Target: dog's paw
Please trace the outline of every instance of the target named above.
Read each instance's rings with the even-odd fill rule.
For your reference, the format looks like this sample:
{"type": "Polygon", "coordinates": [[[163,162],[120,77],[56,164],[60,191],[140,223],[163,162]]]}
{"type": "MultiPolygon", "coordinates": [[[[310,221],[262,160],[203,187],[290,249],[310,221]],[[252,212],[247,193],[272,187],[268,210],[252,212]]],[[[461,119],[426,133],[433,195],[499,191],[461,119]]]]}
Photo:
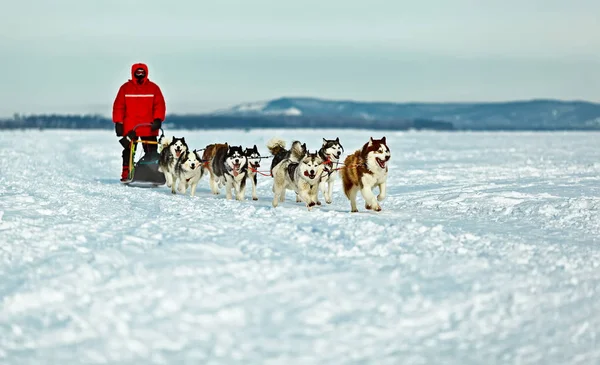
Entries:
{"type": "Polygon", "coordinates": [[[385,195],[380,194],[377,196],[377,200],[380,202],[383,201],[386,197],[385,195]]]}
{"type": "Polygon", "coordinates": [[[372,206],[368,204],[365,204],[365,209],[370,210],[372,209],[372,206]]]}
{"type": "Polygon", "coordinates": [[[352,208],[351,213],[357,213],[358,211],[358,209],[353,209],[352,208]]]}
{"type": "Polygon", "coordinates": [[[374,206],[373,209],[373,210],[378,212],[382,210],[381,206],[378,204],[374,206]]]}
{"type": "Polygon", "coordinates": [[[333,203],[332,202],[332,199],[326,199],[326,203],[329,204],[333,203]]]}
{"type": "Polygon", "coordinates": [[[258,199],[258,197],[253,197],[252,199],[255,201],[259,200],[258,199]]]}
{"type": "Polygon", "coordinates": [[[320,206],[323,204],[319,201],[317,201],[316,204],[320,206]]]}
{"type": "Polygon", "coordinates": [[[314,206],[319,203],[311,202],[308,204],[307,205],[309,208],[314,206]]]}

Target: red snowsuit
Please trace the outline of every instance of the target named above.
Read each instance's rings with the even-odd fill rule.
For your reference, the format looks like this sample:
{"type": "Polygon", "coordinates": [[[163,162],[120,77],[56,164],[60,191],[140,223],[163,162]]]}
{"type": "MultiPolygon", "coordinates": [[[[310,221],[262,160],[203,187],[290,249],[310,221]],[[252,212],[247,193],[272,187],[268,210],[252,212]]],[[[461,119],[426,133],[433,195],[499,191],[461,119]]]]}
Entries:
{"type": "MultiPolygon", "coordinates": [[[[148,66],[142,63],[135,63],[131,67],[132,78],[122,85],[119,90],[113,105],[113,123],[123,123],[123,135],[125,135],[136,126],[142,124],[149,124],[158,118],[162,123],[165,118],[166,109],[164,97],[158,85],[148,79],[148,66]],[[141,68],[145,70],[146,75],[141,84],[138,83],[134,75],[136,69],[141,68]]],[[[152,131],[150,126],[142,126],[135,130],[136,136],[143,137],[158,136],[159,130],[152,131]]]]}

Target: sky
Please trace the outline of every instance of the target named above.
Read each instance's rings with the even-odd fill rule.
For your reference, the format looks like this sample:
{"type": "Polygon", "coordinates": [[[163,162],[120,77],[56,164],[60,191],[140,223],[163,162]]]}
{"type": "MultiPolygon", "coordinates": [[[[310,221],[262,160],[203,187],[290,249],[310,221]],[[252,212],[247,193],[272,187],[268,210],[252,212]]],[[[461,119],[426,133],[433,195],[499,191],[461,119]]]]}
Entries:
{"type": "Polygon", "coordinates": [[[161,87],[167,103],[167,113],[204,113],[246,102],[261,101],[286,96],[319,97],[333,99],[404,102],[498,101],[551,98],[600,102],[600,3],[596,0],[370,0],[366,1],[340,0],[220,0],[216,1],[114,0],[19,0],[4,4],[0,17],[0,115],[47,113],[95,113],[110,115],[116,91],[130,76],[131,63],[144,62],[149,66],[149,77],[161,87]]]}

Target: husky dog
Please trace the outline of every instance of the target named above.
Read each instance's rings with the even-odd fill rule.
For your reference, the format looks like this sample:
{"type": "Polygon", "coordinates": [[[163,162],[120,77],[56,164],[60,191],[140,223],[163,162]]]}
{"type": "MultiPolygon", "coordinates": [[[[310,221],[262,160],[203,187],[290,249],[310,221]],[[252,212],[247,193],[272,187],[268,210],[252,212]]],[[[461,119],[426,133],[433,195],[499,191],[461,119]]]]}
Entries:
{"type": "MultiPolygon", "coordinates": [[[[279,203],[285,201],[285,194],[286,190],[292,190],[296,192],[298,198],[305,203],[309,210],[317,204],[319,181],[324,168],[323,159],[316,153],[309,153],[306,149],[306,145],[294,140],[289,152],[289,157],[279,160],[272,169],[272,173],[274,180],[273,190],[274,196],[272,206],[277,207],[279,203]]],[[[271,153],[276,157],[284,152],[285,142],[278,139],[273,139],[266,145],[271,153]]]]}
{"type": "Polygon", "coordinates": [[[245,148],[244,154],[248,161],[248,171],[247,176],[252,182],[252,200],[258,200],[256,189],[257,183],[257,171],[260,167],[261,156],[258,150],[256,144],[251,148],[245,148]]]}
{"type": "Polygon", "coordinates": [[[227,144],[213,144],[206,147],[201,159],[208,162],[207,167],[210,173],[210,186],[213,194],[219,194],[219,187],[225,185],[227,199],[232,199],[231,188],[235,189],[236,200],[245,200],[245,188],[248,170],[248,161],[241,146],[230,146],[227,144]]]}
{"type": "MultiPolygon", "coordinates": [[[[201,160],[202,160],[197,150],[190,151],[186,150],[179,158],[176,163],[173,175],[179,179],[178,189],[179,193],[183,194],[187,191],[187,187],[191,187],[190,196],[194,197],[197,185],[204,173],[204,168],[201,160]]],[[[171,187],[172,194],[176,194],[174,182],[171,187]]]]}
{"type": "Polygon", "coordinates": [[[162,148],[159,157],[159,164],[158,171],[164,173],[167,187],[173,187],[176,181],[175,172],[175,166],[180,156],[189,149],[184,137],[180,138],[170,137],[162,137],[159,142],[162,148]]]}
{"type": "Polygon", "coordinates": [[[320,189],[324,196],[327,204],[332,204],[332,199],[333,186],[337,175],[337,169],[340,157],[344,150],[343,146],[340,143],[339,138],[332,140],[328,140],[324,138],[322,146],[318,152],[319,156],[323,159],[325,167],[320,182],[320,189]]]}
{"type": "Polygon", "coordinates": [[[205,147],[202,157],[202,161],[206,161],[206,169],[210,172],[209,183],[210,187],[213,194],[219,194],[219,189],[224,186],[224,181],[212,171],[212,160],[218,150],[225,148],[225,149],[229,148],[227,143],[222,144],[218,143],[216,144],[211,144],[205,147]]]}
{"type": "MultiPolygon", "coordinates": [[[[286,149],[286,142],[279,138],[273,138],[267,143],[267,147],[273,156],[270,169],[271,175],[273,175],[273,168],[277,165],[283,160],[291,158],[291,151],[286,149]]],[[[298,145],[298,147],[302,149],[301,153],[305,154],[307,150],[305,143],[300,145],[301,142],[295,141],[298,145]]]]}
{"type": "Polygon", "coordinates": [[[375,140],[371,137],[369,141],[362,148],[346,158],[344,162],[344,167],[341,171],[341,175],[343,183],[344,192],[351,204],[351,212],[358,212],[356,204],[356,199],[358,191],[360,191],[365,201],[365,208],[368,210],[382,211],[378,202],[383,201],[386,196],[386,183],[388,171],[388,163],[391,153],[386,141],[386,136],[379,140],[375,140]],[[373,192],[374,187],[379,187],[379,195],[376,197],[373,192]]]}
{"type": "MultiPolygon", "coordinates": [[[[286,150],[286,143],[284,140],[274,137],[267,143],[267,147],[273,156],[270,169],[271,176],[274,177],[273,172],[274,167],[282,161],[286,159],[290,159],[291,155],[291,150],[286,150]]],[[[301,144],[297,141],[294,141],[292,145],[297,144],[301,150],[304,155],[307,151],[306,143],[301,144]]],[[[296,202],[302,202],[297,193],[296,195],[296,202]]],[[[285,202],[285,192],[281,198],[281,202],[285,202]]],[[[317,204],[321,204],[317,200],[317,204]]]]}

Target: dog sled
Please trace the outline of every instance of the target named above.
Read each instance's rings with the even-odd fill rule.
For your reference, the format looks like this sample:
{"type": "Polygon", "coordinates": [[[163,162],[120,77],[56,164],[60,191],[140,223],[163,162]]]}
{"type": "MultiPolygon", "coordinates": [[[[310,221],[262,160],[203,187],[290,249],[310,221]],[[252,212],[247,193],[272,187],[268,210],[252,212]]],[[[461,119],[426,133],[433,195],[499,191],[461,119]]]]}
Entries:
{"type": "MultiPolygon", "coordinates": [[[[161,134],[158,141],[149,141],[143,140],[133,134],[123,137],[119,142],[125,147],[128,143],[130,148],[129,165],[129,172],[128,179],[122,182],[122,184],[137,187],[157,187],[165,184],[166,180],[164,174],[158,170],[159,166],[159,160],[160,152],[158,148],[160,145],[160,141],[164,136],[164,130],[160,128],[161,134]],[[158,146],[155,152],[147,154],[145,153],[136,163],[134,160],[138,143],[147,144],[154,144],[158,146]]],[[[140,126],[148,126],[151,124],[144,124],[136,126],[133,130],[135,134],[135,129],[140,126]]]]}

